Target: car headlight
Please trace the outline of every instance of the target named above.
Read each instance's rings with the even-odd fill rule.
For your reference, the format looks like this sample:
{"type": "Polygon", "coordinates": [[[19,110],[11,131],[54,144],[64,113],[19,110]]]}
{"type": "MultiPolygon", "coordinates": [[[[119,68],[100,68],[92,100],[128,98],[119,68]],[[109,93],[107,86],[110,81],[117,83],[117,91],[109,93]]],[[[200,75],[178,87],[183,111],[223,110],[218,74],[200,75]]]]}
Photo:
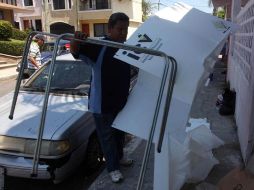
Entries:
{"type": "MultiPolygon", "coordinates": [[[[17,138],[15,137],[0,136],[0,150],[25,154],[32,155],[34,154],[34,152],[36,144],[36,140],[32,139],[17,138]]],[[[42,140],[40,156],[59,156],[63,154],[69,150],[70,148],[70,143],[66,140],[56,141],[42,140]]]]}

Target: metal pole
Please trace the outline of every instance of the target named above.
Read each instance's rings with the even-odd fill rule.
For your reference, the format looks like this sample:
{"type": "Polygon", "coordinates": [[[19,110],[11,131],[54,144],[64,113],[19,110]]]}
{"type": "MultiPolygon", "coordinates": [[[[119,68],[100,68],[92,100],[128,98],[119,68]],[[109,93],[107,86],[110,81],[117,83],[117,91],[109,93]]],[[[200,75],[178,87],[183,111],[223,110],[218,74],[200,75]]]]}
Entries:
{"type": "MultiPolygon", "coordinates": [[[[164,53],[159,51],[130,45],[123,44],[115,42],[101,40],[89,38],[84,40],[74,39],[77,41],[95,44],[107,46],[122,49],[159,56],[164,57],[166,63],[164,69],[162,80],[160,87],[159,94],[157,101],[156,108],[151,129],[150,132],[148,142],[146,148],[139,179],[137,189],[141,189],[142,187],[144,177],[146,168],[150,153],[151,147],[156,125],[162,98],[163,93],[165,86],[168,74],[169,65],[171,62],[171,68],[169,80],[169,85],[167,93],[168,97],[164,111],[170,107],[170,102],[172,95],[173,87],[176,71],[176,63],[173,58],[168,56],[164,53]]],[[[55,43],[54,48],[52,59],[50,67],[48,79],[45,92],[45,96],[43,106],[38,135],[34,154],[33,165],[31,176],[37,176],[38,166],[40,154],[41,145],[43,134],[46,116],[48,101],[50,90],[51,81],[54,69],[57,53],[59,43],[61,39],[66,38],[70,40],[73,39],[73,34],[64,34],[59,36],[46,33],[42,33],[40,34],[53,36],[58,37],[55,43]]],[[[32,37],[38,32],[34,32],[30,37],[27,42],[23,59],[22,60],[21,72],[18,74],[21,82],[21,77],[23,73],[24,67],[24,62],[26,59],[28,52],[28,44],[30,45],[32,37]]],[[[14,110],[20,85],[21,84],[17,82],[14,99],[13,100],[12,110],[10,116],[8,116],[12,118],[14,110]]],[[[164,132],[163,127],[166,127],[161,125],[161,130],[160,141],[162,141],[164,132]]]]}
{"type": "Polygon", "coordinates": [[[163,115],[161,127],[159,138],[157,146],[157,152],[160,153],[161,151],[162,144],[165,132],[167,121],[171,101],[173,89],[175,81],[176,74],[177,68],[176,60],[174,58],[170,58],[173,64],[172,63],[172,67],[176,67],[172,69],[169,77],[170,77],[169,81],[167,94],[166,97],[165,105],[163,115]]]}
{"type": "Polygon", "coordinates": [[[27,60],[27,58],[29,50],[30,45],[32,41],[33,36],[38,33],[34,32],[32,32],[28,35],[27,40],[25,46],[25,48],[23,54],[19,72],[18,77],[15,88],[13,99],[10,112],[9,119],[13,120],[13,116],[17,100],[18,94],[20,87],[25,65],[24,65],[27,60]]]}
{"type": "Polygon", "coordinates": [[[39,160],[41,148],[41,145],[43,134],[45,123],[48,102],[50,90],[51,81],[54,69],[56,58],[58,50],[58,46],[61,39],[60,37],[58,38],[57,38],[55,43],[53,52],[52,59],[50,66],[47,83],[46,85],[44,101],[43,106],[40,123],[37,141],[36,140],[36,145],[34,153],[33,164],[31,175],[32,177],[36,177],[37,176],[39,160]]]}
{"type": "Polygon", "coordinates": [[[173,91],[173,87],[175,79],[177,68],[177,64],[174,58],[168,56],[164,53],[159,51],[151,50],[134,46],[127,45],[125,44],[121,44],[114,42],[103,41],[86,38],[85,42],[108,46],[122,49],[135,51],[141,53],[146,53],[158,56],[160,56],[164,57],[165,61],[166,61],[162,78],[162,80],[157,101],[156,108],[150,132],[149,137],[145,151],[145,153],[142,164],[141,170],[137,187],[137,190],[140,190],[142,187],[143,181],[145,174],[145,170],[146,170],[151,148],[153,138],[157,121],[162,98],[168,74],[169,65],[171,62],[171,68],[169,80],[169,85],[167,91],[167,95],[163,116],[163,121],[161,126],[160,135],[158,143],[158,149],[157,147],[158,152],[160,152],[166,126],[166,123],[169,110],[173,91]]]}
{"type": "MultiPolygon", "coordinates": [[[[152,145],[152,142],[156,126],[162,99],[164,89],[165,89],[166,80],[167,80],[169,66],[171,58],[164,54],[165,61],[166,61],[163,74],[158,97],[152,124],[147,144],[146,146],[142,164],[138,183],[137,188],[137,190],[141,190],[142,188],[144,178],[149,158],[152,145]]],[[[165,119],[164,116],[169,112],[165,113],[167,107],[167,109],[169,109],[173,90],[173,86],[176,72],[176,62],[172,62],[171,67],[170,75],[171,73],[171,75],[169,79],[169,86],[167,90],[167,96],[168,101],[166,101],[163,115],[163,119],[165,119]]],[[[159,142],[163,142],[164,133],[166,126],[166,122],[162,122],[161,127],[160,133],[159,142]]]]}
{"type": "Polygon", "coordinates": [[[20,71],[19,72],[18,77],[15,88],[13,99],[10,112],[9,119],[13,119],[14,112],[16,104],[19,91],[23,74],[24,74],[25,63],[27,62],[28,53],[29,51],[30,45],[34,36],[37,34],[48,35],[53,37],[57,37],[57,35],[47,33],[39,32],[34,31],[29,34],[26,42],[24,50],[20,67],[20,71]]]}
{"type": "Polygon", "coordinates": [[[146,170],[149,157],[151,149],[152,141],[154,134],[157,121],[159,112],[159,109],[161,105],[161,101],[166,82],[168,74],[169,65],[171,62],[171,68],[169,80],[169,85],[167,91],[167,96],[163,115],[163,119],[161,127],[157,150],[159,151],[160,153],[163,140],[164,134],[165,131],[167,118],[170,106],[173,90],[173,85],[174,85],[177,68],[177,64],[174,58],[172,57],[167,56],[164,52],[157,51],[155,50],[151,50],[134,46],[112,42],[97,40],[92,39],[88,37],[85,41],[85,42],[108,46],[127,50],[134,50],[137,52],[150,54],[164,57],[165,61],[166,61],[162,78],[162,80],[157,101],[156,109],[155,112],[152,125],[150,132],[149,137],[145,151],[138,183],[137,188],[139,190],[142,188],[143,181],[145,174],[145,170],[146,170]]]}

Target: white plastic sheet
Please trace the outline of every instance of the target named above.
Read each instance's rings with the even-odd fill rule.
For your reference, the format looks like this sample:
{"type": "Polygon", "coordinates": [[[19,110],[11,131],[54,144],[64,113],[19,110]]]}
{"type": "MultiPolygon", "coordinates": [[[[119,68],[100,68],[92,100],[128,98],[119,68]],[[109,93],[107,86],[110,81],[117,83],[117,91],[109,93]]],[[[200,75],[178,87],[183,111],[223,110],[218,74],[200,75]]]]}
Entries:
{"type": "MultiPolygon", "coordinates": [[[[212,67],[213,63],[212,59],[218,51],[217,47],[221,47],[233,26],[233,24],[193,8],[184,4],[178,4],[160,11],[143,23],[132,36],[128,39],[127,44],[135,45],[162,51],[176,59],[178,67],[176,79],[172,99],[171,107],[169,114],[167,126],[171,126],[170,130],[184,130],[195,93],[198,88],[203,75],[208,68],[212,67]]],[[[165,64],[161,57],[146,55],[124,50],[119,50],[115,57],[139,68],[140,70],[137,83],[130,95],[126,106],[117,117],[113,124],[114,127],[146,139],[148,138],[152,122],[162,75],[165,64]]],[[[159,131],[164,106],[161,106],[158,123],[155,134],[154,143],[158,138],[159,131]]],[[[164,97],[161,105],[165,105],[165,93],[164,97]]]]}
{"type": "MultiPolygon", "coordinates": [[[[189,115],[193,99],[198,88],[203,83],[204,77],[209,72],[215,61],[214,59],[218,54],[222,45],[233,27],[232,23],[202,12],[187,5],[180,3],[160,11],[143,23],[128,40],[127,44],[159,50],[175,58],[177,62],[177,74],[172,97],[171,104],[167,120],[164,140],[162,148],[162,153],[155,153],[154,186],[155,190],[167,189],[174,190],[178,190],[181,183],[173,180],[175,175],[170,168],[180,169],[181,165],[173,165],[171,160],[172,153],[170,149],[170,144],[172,136],[176,138],[175,134],[181,134],[185,133],[185,128],[189,115]]],[[[136,53],[131,51],[119,50],[115,57],[139,68],[140,70],[137,83],[130,95],[126,105],[123,110],[119,113],[112,126],[145,139],[148,139],[150,130],[152,125],[153,117],[158,96],[159,87],[161,82],[162,74],[165,64],[162,58],[136,53]]],[[[157,143],[162,120],[166,94],[164,92],[154,135],[153,142],[157,143]]],[[[178,178],[184,179],[186,177],[182,175],[178,178]]]]}
{"type": "Polygon", "coordinates": [[[204,180],[207,177],[213,166],[219,163],[217,159],[212,155],[212,149],[216,148],[224,144],[224,142],[212,133],[209,127],[207,127],[211,125],[204,119],[196,119],[190,118],[189,122],[191,126],[186,128],[186,132],[184,136],[178,133],[170,134],[169,142],[170,146],[170,158],[171,172],[172,190],[176,189],[180,189],[186,181],[194,183],[204,180]]]}

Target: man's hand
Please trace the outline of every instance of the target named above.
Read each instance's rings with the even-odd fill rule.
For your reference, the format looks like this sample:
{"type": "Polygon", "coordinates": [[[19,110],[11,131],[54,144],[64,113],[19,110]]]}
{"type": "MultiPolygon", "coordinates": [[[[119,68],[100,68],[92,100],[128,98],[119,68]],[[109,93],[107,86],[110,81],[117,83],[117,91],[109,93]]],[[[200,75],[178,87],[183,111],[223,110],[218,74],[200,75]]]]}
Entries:
{"type": "Polygon", "coordinates": [[[70,45],[71,43],[70,52],[74,55],[78,55],[79,53],[80,43],[82,42],[75,40],[75,39],[79,39],[80,40],[85,39],[89,36],[88,35],[82,32],[78,31],[77,30],[74,34],[74,38],[72,41],[71,39],[71,41],[70,45]]]}
{"type": "Polygon", "coordinates": [[[35,58],[31,56],[28,57],[30,58],[28,58],[33,65],[38,69],[41,67],[41,64],[37,63],[35,58]]]}

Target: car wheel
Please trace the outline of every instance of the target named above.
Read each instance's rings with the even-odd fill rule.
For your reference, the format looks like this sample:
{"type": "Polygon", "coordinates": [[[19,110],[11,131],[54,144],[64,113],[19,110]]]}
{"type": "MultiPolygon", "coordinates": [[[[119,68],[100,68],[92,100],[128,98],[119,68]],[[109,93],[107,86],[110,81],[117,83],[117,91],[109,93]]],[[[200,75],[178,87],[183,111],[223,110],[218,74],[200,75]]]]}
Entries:
{"type": "Polygon", "coordinates": [[[86,169],[89,170],[93,170],[98,168],[102,165],[103,161],[103,155],[102,150],[100,145],[99,140],[96,134],[93,134],[89,139],[88,145],[86,153],[86,157],[85,161],[86,169]]]}

